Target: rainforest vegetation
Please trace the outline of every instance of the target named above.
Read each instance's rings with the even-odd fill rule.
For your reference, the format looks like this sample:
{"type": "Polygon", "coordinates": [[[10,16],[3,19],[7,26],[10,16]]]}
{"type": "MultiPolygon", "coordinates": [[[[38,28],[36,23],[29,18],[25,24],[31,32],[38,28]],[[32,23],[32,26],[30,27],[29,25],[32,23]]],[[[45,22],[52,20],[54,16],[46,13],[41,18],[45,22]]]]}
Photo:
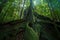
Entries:
{"type": "Polygon", "coordinates": [[[60,0],[0,0],[0,40],[60,40],[60,0]]]}

